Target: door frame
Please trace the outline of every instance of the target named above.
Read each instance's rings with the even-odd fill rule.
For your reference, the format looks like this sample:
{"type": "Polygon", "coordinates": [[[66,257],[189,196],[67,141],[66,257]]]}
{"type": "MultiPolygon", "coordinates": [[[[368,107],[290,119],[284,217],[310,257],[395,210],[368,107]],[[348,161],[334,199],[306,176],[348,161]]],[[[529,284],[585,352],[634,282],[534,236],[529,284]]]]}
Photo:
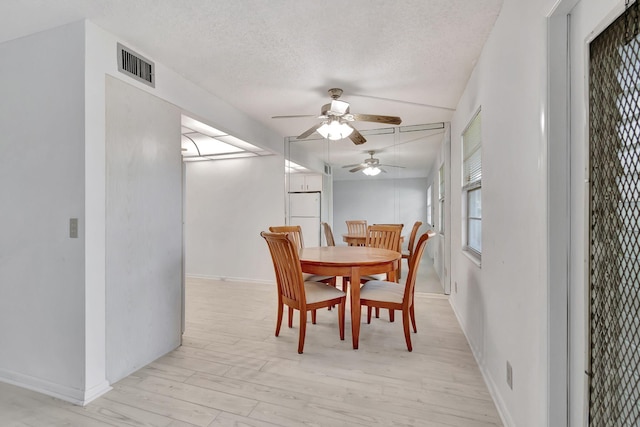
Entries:
{"type": "Polygon", "coordinates": [[[588,123],[587,108],[582,109],[571,99],[588,103],[588,47],[590,42],[613,22],[625,9],[625,0],[558,0],[547,16],[548,54],[548,84],[547,103],[549,120],[547,130],[547,239],[548,373],[547,413],[549,426],[587,426],[589,405],[588,384],[585,367],[588,360],[588,231],[588,138],[588,123]],[[579,3],[589,12],[579,18],[593,23],[584,35],[580,35],[580,46],[572,40],[572,31],[579,26],[571,14],[579,3]],[[574,75],[584,76],[581,82],[571,82],[574,75]],[[579,59],[572,61],[572,52],[579,55],[579,59]]]}

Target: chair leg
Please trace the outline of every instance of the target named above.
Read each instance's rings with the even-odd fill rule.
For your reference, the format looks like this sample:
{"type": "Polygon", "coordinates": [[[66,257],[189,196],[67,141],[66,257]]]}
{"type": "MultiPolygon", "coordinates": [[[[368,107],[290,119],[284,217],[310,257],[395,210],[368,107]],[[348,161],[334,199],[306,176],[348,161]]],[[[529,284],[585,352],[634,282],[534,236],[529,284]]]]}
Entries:
{"type": "Polygon", "coordinates": [[[345,300],[343,299],[341,303],[338,306],[339,327],[340,339],[344,341],[345,331],[345,300]]]}
{"type": "Polygon", "coordinates": [[[409,322],[410,322],[408,310],[403,310],[402,312],[403,322],[403,326],[406,343],[409,352],[413,351],[412,350],[412,345],[410,335],[410,327],[409,322]]]}
{"type": "Polygon", "coordinates": [[[370,324],[371,322],[372,308],[371,306],[367,306],[367,324],[370,324]]]}
{"type": "Polygon", "coordinates": [[[303,353],[304,344],[306,331],[307,315],[307,313],[300,310],[300,325],[298,349],[298,353],[301,354],[303,353]]]}
{"type": "Polygon", "coordinates": [[[283,318],[283,304],[279,302],[278,306],[277,321],[275,335],[276,337],[279,336],[281,325],[283,318]]]}
{"type": "Polygon", "coordinates": [[[389,316],[390,322],[394,322],[395,318],[394,314],[394,310],[390,309],[389,310],[389,316]]]}
{"type": "Polygon", "coordinates": [[[290,307],[288,309],[288,327],[291,328],[293,327],[293,309],[294,308],[290,307]]]}
{"type": "Polygon", "coordinates": [[[410,308],[410,317],[412,322],[413,328],[414,333],[417,333],[417,330],[415,316],[414,305],[412,304],[410,308]]]}
{"type": "MultiPolygon", "coordinates": [[[[311,312],[312,324],[316,324],[316,310],[314,309],[315,310],[311,310],[311,312]]],[[[305,317],[306,319],[306,316],[305,317]]]]}

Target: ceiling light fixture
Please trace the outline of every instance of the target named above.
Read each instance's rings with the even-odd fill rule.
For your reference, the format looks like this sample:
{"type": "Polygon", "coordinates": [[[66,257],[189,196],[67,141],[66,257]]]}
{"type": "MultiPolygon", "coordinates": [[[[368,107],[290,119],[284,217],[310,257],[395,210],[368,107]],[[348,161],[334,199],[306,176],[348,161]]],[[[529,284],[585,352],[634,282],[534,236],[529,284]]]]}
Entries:
{"type": "Polygon", "coordinates": [[[321,127],[317,129],[317,132],[325,138],[332,140],[339,140],[347,137],[353,132],[353,128],[346,124],[334,119],[324,123],[321,127]]]}
{"type": "Polygon", "coordinates": [[[366,168],[361,171],[366,175],[370,176],[374,176],[378,175],[381,171],[381,169],[375,166],[373,167],[370,166],[366,168]]]}
{"type": "Polygon", "coordinates": [[[211,160],[233,159],[269,155],[270,153],[256,146],[196,120],[182,115],[182,155],[183,161],[188,162],[211,160]]]}

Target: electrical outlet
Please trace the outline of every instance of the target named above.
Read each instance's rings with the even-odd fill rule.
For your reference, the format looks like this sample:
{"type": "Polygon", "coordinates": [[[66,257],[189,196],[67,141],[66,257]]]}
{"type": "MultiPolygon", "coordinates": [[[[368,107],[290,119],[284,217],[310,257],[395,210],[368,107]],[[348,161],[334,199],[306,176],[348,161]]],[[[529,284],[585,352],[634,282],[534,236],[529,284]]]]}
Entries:
{"type": "Polygon", "coordinates": [[[512,367],[509,361],[507,361],[506,364],[506,380],[508,385],[510,389],[513,389],[513,378],[512,367]]]}

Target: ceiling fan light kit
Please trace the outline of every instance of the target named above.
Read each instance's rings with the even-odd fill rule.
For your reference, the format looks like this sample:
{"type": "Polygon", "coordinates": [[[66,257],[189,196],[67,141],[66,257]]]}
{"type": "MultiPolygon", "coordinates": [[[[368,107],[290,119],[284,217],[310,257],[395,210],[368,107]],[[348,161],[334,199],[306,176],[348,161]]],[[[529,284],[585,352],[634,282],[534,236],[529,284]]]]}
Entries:
{"type": "Polygon", "coordinates": [[[332,140],[339,140],[348,137],[352,133],[354,129],[348,125],[337,120],[333,120],[323,123],[316,131],[325,138],[332,140]]]}
{"type": "Polygon", "coordinates": [[[366,175],[370,176],[374,176],[378,175],[381,171],[381,169],[377,167],[368,167],[362,170],[362,172],[366,175]]]}
{"type": "MultiPolygon", "coordinates": [[[[328,91],[332,99],[331,103],[323,105],[321,109],[321,115],[317,117],[324,120],[296,137],[296,139],[304,139],[317,132],[325,138],[332,140],[339,140],[345,138],[349,138],[354,144],[359,145],[367,141],[358,130],[354,128],[347,122],[362,121],[396,125],[401,124],[401,118],[394,116],[388,116],[364,114],[354,114],[350,113],[349,103],[338,99],[343,93],[342,89],[336,88],[328,89],[328,91]]],[[[307,115],[274,116],[274,118],[310,117],[307,115]]]]}

